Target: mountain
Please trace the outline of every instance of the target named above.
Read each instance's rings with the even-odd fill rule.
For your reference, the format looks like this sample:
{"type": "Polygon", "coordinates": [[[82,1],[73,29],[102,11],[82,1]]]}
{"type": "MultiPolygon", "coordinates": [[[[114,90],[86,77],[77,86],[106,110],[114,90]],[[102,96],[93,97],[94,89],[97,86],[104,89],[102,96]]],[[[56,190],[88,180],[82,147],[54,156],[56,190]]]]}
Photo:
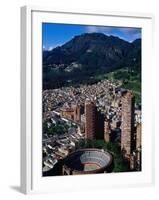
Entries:
{"type": "Polygon", "coordinates": [[[129,53],[127,59],[129,63],[129,68],[136,71],[137,73],[141,73],[141,39],[137,39],[133,41],[132,44],[133,48],[132,49],[129,53]]]}
{"type": "MultiPolygon", "coordinates": [[[[125,67],[129,67],[132,69],[134,69],[141,65],[141,39],[138,39],[131,43],[130,43],[119,38],[114,36],[108,36],[102,33],[86,33],[81,35],[76,36],[72,39],[63,45],[59,47],[57,47],[50,51],[43,51],[43,70],[44,76],[43,81],[47,89],[50,83],[52,78],[56,79],[61,77],[65,76],[65,79],[71,79],[75,75],[80,75],[81,79],[86,77],[88,78],[94,74],[105,73],[120,68],[125,67]]],[[[58,80],[59,84],[61,82],[58,80]]]]}
{"type": "Polygon", "coordinates": [[[133,45],[138,48],[141,47],[141,39],[140,38],[135,40],[132,42],[133,45]]]}

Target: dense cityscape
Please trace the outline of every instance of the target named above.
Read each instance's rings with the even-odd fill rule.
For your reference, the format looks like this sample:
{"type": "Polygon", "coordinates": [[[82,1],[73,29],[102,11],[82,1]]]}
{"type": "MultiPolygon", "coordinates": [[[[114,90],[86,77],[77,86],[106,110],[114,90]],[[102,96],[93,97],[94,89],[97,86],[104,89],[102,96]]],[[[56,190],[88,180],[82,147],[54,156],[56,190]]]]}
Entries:
{"type": "MultiPolygon", "coordinates": [[[[88,85],[80,85],[80,87],[64,87],[57,89],[43,91],[43,175],[47,175],[51,172],[51,175],[62,175],[62,168],[60,171],[56,166],[60,163],[71,153],[81,148],[82,142],[80,141],[85,141],[86,148],[89,141],[104,141],[106,144],[111,143],[117,144],[120,148],[123,158],[128,166],[127,171],[141,171],[141,109],[135,103],[135,99],[132,92],[121,87],[121,82],[119,81],[102,80],[96,84],[88,85]]],[[[113,152],[111,152],[112,156],[113,152]]]]}

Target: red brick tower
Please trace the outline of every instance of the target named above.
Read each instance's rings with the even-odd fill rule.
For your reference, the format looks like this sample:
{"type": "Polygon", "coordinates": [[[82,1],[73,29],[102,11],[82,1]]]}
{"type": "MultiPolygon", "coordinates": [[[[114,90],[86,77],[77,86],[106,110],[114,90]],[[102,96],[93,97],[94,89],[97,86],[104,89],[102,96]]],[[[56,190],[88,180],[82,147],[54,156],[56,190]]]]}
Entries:
{"type": "Polygon", "coordinates": [[[135,99],[132,93],[130,92],[128,92],[124,94],[122,98],[122,116],[121,133],[121,149],[123,152],[125,156],[125,157],[130,158],[130,154],[132,153],[134,144],[134,110],[134,105],[135,99]]]}
{"type": "Polygon", "coordinates": [[[88,139],[95,139],[96,135],[96,131],[97,119],[97,109],[95,103],[91,101],[87,100],[85,103],[85,137],[88,139]]]}

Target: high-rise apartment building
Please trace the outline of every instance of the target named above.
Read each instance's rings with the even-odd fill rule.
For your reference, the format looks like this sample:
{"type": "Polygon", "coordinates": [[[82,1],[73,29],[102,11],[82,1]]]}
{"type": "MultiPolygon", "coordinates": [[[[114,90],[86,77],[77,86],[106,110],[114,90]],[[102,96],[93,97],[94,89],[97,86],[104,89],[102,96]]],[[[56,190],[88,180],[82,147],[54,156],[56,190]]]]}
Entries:
{"type": "Polygon", "coordinates": [[[138,123],[136,129],[136,148],[137,150],[141,148],[141,123],[138,123]]]}
{"type": "Polygon", "coordinates": [[[122,116],[121,133],[121,149],[126,158],[130,158],[130,155],[134,149],[133,150],[134,146],[134,107],[135,99],[132,93],[128,91],[124,95],[123,93],[122,100],[122,116]]]}
{"type": "Polygon", "coordinates": [[[110,122],[107,120],[105,120],[104,123],[104,138],[105,142],[110,142],[111,140],[111,131],[110,122]]]}
{"type": "Polygon", "coordinates": [[[96,135],[97,119],[97,109],[95,103],[89,100],[86,100],[85,105],[85,137],[88,139],[95,139],[96,135]]]}

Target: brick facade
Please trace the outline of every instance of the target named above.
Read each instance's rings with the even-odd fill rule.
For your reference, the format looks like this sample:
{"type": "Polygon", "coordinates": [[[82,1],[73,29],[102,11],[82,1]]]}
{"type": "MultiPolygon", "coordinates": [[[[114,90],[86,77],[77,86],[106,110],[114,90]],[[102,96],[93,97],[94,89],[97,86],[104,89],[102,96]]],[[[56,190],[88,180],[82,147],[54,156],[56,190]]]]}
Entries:
{"type": "Polygon", "coordinates": [[[133,148],[134,130],[134,104],[135,100],[133,94],[131,92],[127,92],[127,93],[123,95],[122,100],[122,116],[121,133],[121,149],[126,157],[130,157],[131,152],[132,154],[133,148]]]}
{"type": "Polygon", "coordinates": [[[105,121],[104,124],[104,138],[105,142],[110,142],[111,140],[111,131],[110,122],[109,121],[105,121]]]}
{"type": "Polygon", "coordinates": [[[86,101],[85,104],[85,137],[88,139],[95,139],[96,135],[97,119],[97,109],[95,103],[90,101],[86,101]]]}

